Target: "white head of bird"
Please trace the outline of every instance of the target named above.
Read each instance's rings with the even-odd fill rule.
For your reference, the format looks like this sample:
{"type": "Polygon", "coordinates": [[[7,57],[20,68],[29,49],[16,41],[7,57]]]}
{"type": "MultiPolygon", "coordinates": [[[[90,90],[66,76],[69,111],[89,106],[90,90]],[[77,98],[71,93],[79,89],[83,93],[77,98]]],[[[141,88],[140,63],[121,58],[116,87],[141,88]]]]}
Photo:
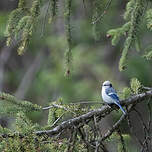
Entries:
{"type": "Polygon", "coordinates": [[[106,89],[110,87],[112,87],[112,85],[110,81],[105,81],[102,85],[102,89],[106,89]]]}

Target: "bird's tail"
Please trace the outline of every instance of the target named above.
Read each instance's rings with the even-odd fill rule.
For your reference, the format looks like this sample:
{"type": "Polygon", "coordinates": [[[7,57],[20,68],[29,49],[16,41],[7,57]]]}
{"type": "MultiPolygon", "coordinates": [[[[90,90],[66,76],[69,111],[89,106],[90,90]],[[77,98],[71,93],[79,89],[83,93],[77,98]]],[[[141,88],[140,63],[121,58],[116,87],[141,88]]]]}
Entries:
{"type": "Polygon", "coordinates": [[[124,109],[122,107],[118,102],[115,102],[116,105],[119,106],[119,107],[123,113],[125,116],[126,114],[126,113],[124,109]]]}

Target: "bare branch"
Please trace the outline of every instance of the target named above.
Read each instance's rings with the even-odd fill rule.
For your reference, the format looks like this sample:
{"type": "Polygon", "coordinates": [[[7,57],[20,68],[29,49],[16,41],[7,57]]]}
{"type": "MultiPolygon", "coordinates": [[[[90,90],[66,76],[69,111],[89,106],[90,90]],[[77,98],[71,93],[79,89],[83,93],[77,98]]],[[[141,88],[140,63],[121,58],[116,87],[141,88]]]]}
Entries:
{"type": "Polygon", "coordinates": [[[76,113],[65,107],[64,106],[52,103],[51,106],[45,107],[41,109],[44,110],[48,110],[52,108],[59,108],[74,114],[76,114],[76,113]]]}
{"type": "Polygon", "coordinates": [[[143,86],[142,88],[146,90],[152,90],[152,88],[151,87],[147,87],[143,86]]]}

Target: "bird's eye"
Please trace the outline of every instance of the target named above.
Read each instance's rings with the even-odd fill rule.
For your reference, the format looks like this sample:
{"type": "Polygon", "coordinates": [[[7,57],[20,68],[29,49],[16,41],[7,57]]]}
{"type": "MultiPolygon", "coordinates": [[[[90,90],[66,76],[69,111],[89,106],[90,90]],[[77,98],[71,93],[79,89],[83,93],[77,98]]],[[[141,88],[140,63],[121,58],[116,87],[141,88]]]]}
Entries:
{"type": "Polygon", "coordinates": [[[112,87],[112,84],[110,84],[110,87],[112,87]]]}

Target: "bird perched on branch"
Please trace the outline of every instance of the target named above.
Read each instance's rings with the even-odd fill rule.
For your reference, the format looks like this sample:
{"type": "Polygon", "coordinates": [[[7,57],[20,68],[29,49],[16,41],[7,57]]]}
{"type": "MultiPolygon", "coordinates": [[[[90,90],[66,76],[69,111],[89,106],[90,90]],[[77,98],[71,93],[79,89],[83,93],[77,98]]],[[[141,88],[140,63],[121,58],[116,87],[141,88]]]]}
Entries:
{"type": "Polygon", "coordinates": [[[116,104],[118,107],[119,105],[119,107],[123,113],[123,114],[127,114],[126,113],[120,104],[120,101],[118,96],[116,92],[112,86],[111,82],[109,81],[105,81],[102,85],[102,90],[101,94],[103,99],[106,103],[110,105],[111,104],[116,104]]]}

